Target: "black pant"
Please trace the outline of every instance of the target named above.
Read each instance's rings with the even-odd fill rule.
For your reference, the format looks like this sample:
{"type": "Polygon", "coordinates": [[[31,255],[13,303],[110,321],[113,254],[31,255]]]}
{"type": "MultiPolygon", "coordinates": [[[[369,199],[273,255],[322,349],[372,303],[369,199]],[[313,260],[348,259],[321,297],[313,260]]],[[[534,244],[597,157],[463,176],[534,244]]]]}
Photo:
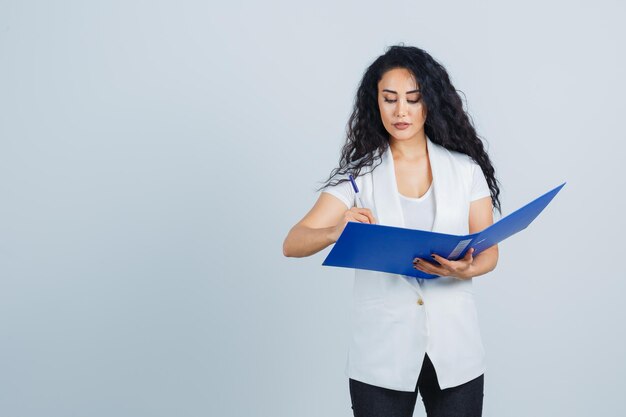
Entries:
{"type": "Polygon", "coordinates": [[[480,417],[482,413],[482,408],[484,392],[484,374],[472,380],[458,386],[441,390],[437,379],[436,372],[430,359],[426,353],[415,391],[411,392],[400,391],[379,387],[349,378],[349,384],[353,413],[355,417],[412,417],[417,396],[419,390],[428,417],[480,417]]]}

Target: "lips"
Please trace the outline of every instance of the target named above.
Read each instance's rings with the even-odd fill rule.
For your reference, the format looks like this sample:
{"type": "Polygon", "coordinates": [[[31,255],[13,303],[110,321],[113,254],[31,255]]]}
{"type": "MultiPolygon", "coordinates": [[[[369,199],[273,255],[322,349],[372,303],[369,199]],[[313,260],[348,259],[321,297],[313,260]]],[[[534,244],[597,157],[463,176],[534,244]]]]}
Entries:
{"type": "Polygon", "coordinates": [[[411,124],[407,123],[397,123],[393,125],[398,129],[405,129],[411,124]]]}

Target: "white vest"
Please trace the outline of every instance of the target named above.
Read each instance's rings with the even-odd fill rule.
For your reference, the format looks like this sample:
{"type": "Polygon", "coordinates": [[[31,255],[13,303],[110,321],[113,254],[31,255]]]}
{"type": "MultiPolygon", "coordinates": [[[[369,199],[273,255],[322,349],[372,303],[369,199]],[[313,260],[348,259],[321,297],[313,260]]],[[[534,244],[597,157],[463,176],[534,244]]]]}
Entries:
{"type": "MultiPolygon", "coordinates": [[[[356,269],[351,320],[352,332],[345,371],[347,377],[377,386],[402,391],[415,391],[425,352],[427,352],[435,368],[441,389],[457,386],[481,375],[485,372],[484,353],[473,294],[473,281],[446,277],[422,280],[421,286],[414,277],[356,269]],[[417,302],[421,297],[423,304],[417,302]]],[[[432,173],[435,204],[434,232],[463,235],[469,233],[469,211],[473,160],[467,155],[447,149],[434,143],[427,136],[427,147],[432,173]]],[[[383,154],[381,163],[373,169],[369,166],[356,179],[363,205],[371,210],[381,225],[404,227],[404,220],[397,188],[392,152],[389,146],[383,154]]]]}

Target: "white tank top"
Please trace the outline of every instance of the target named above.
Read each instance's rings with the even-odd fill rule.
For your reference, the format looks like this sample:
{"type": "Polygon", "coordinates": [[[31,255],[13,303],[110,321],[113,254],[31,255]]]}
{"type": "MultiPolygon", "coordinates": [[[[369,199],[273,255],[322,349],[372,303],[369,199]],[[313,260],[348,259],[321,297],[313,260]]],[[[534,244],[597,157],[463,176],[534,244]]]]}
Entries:
{"type": "MultiPolygon", "coordinates": [[[[424,195],[418,198],[407,197],[399,193],[405,224],[406,228],[416,229],[428,231],[432,231],[432,227],[434,223],[435,207],[435,201],[432,194],[432,180],[431,185],[424,195]]],[[[415,278],[420,286],[424,285],[424,278],[416,278],[415,278]]]]}
{"type": "Polygon", "coordinates": [[[428,231],[432,231],[432,227],[434,222],[435,208],[435,202],[432,193],[432,181],[431,185],[424,195],[418,198],[407,197],[399,193],[406,228],[416,229],[428,231]]]}

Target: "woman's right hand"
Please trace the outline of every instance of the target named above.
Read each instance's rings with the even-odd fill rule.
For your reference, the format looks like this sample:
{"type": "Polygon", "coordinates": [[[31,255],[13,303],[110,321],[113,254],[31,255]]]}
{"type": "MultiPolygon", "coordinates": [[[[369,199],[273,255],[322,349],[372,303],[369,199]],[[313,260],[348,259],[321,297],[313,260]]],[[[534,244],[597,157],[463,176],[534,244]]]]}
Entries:
{"type": "Polygon", "coordinates": [[[289,257],[305,257],[316,253],[337,241],[349,220],[363,223],[378,223],[368,208],[354,208],[348,209],[346,204],[339,198],[327,192],[322,192],[309,212],[297,223],[292,227],[283,243],[283,255],[289,257]]]}
{"type": "Polygon", "coordinates": [[[345,211],[341,219],[335,227],[334,227],[332,235],[332,240],[336,242],[339,238],[348,222],[352,221],[362,223],[376,224],[377,222],[370,209],[364,208],[353,207],[345,211]]]}

